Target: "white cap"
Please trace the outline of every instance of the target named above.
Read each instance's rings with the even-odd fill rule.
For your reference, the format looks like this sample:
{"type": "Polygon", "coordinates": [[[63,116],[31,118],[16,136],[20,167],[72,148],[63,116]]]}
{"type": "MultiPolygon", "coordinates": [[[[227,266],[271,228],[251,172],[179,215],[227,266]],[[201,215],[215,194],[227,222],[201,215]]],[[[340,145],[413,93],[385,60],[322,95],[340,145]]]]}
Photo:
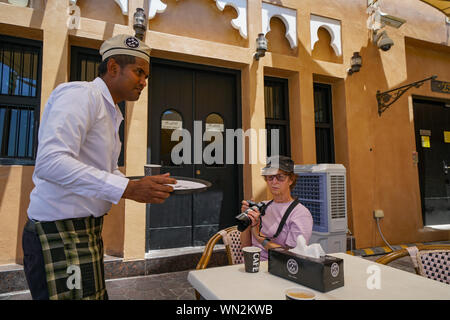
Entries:
{"type": "Polygon", "coordinates": [[[136,37],[124,34],[122,34],[113,37],[105,41],[102,45],[99,51],[102,56],[102,60],[114,55],[121,55],[119,54],[135,56],[143,59],[149,62],[150,58],[150,47],[136,37]]]}

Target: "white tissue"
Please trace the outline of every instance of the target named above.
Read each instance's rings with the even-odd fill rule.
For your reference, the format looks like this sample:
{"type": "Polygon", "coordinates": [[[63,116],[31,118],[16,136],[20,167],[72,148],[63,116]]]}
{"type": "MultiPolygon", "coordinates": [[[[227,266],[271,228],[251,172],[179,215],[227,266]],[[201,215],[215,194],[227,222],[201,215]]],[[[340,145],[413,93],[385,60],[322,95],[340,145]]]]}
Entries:
{"type": "Polygon", "coordinates": [[[306,241],[302,235],[297,236],[297,245],[296,247],[289,250],[291,252],[297,254],[314,258],[319,258],[326,255],[320,244],[316,243],[314,243],[310,245],[306,245],[306,241]]]}

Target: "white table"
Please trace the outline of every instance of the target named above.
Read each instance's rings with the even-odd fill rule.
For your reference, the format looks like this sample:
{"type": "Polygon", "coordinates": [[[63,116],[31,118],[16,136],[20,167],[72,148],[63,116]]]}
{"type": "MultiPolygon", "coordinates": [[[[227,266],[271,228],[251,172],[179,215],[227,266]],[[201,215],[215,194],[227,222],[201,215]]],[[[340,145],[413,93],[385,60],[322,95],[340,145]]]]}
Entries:
{"type": "MultiPolygon", "coordinates": [[[[412,299],[425,300],[450,300],[450,285],[433,280],[411,273],[380,264],[358,257],[342,253],[335,253],[329,255],[344,259],[344,287],[324,293],[315,290],[317,300],[408,300],[412,299]],[[372,280],[377,273],[379,277],[379,288],[368,289],[368,279],[372,280]]],[[[267,261],[261,263],[259,273],[246,273],[243,264],[211,268],[200,270],[190,271],[188,275],[188,282],[207,300],[285,300],[284,291],[287,287],[302,286],[269,273],[267,261]]],[[[374,286],[377,282],[369,281],[369,285],[374,286]]]]}

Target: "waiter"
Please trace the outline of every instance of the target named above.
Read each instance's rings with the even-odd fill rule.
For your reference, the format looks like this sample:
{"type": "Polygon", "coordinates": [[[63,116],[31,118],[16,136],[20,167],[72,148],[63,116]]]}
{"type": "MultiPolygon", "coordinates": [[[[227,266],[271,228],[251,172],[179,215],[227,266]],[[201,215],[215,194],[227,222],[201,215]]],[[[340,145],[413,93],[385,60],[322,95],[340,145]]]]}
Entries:
{"type": "Polygon", "coordinates": [[[124,101],[137,101],[149,75],[150,48],[138,39],[128,35],[118,35],[104,42],[101,47],[102,62],[99,67],[99,77],[91,82],[72,82],[59,85],[51,94],[44,110],[39,131],[39,141],[33,180],[35,187],[31,193],[28,211],[28,220],[23,231],[24,270],[33,299],[107,299],[104,275],[102,231],[103,217],[122,197],[144,203],[163,203],[174,189],[166,184],[177,183],[169,174],[148,177],[135,181],[130,181],[119,171],[117,163],[121,147],[118,131],[123,118],[117,103],[124,101]]]}

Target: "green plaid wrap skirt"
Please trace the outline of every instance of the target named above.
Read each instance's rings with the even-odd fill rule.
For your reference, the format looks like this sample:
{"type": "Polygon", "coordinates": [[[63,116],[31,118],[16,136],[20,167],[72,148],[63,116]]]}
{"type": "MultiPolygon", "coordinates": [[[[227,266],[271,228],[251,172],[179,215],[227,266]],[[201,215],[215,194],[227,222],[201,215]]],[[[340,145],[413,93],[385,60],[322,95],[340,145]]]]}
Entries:
{"type": "Polygon", "coordinates": [[[104,274],[103,249],[103,243],[101,235],[103,223],[103,217],[89,217],[83,218],[60,220],[49,222],[36,222],[36,228],[42,247],[47,281],[50,300],[70,299],[85,300],[103,300],[107,298],[104,274]]]}

